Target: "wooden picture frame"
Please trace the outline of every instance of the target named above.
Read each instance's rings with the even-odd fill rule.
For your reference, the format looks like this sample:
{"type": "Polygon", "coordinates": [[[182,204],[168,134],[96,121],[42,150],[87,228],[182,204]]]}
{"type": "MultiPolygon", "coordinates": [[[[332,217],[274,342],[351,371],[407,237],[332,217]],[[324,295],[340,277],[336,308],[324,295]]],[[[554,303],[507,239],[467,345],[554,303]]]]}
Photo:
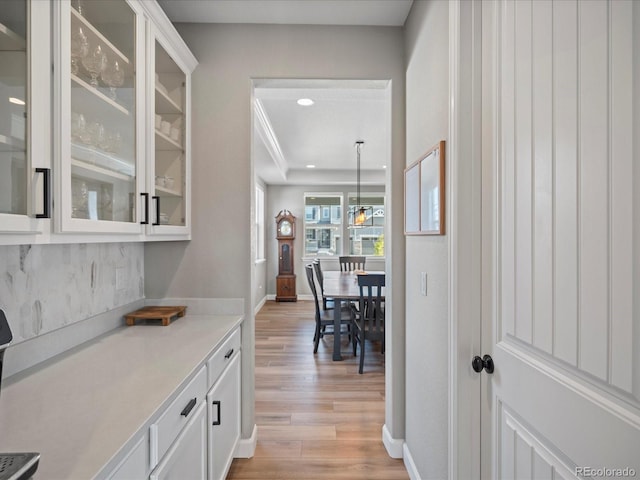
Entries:
{"type": "Polygon", "coordinates": [[[423,155],[404,170],[405,208],[405,235],[445,235],[445,141],[443,140],[431,148],[423,155]]]}

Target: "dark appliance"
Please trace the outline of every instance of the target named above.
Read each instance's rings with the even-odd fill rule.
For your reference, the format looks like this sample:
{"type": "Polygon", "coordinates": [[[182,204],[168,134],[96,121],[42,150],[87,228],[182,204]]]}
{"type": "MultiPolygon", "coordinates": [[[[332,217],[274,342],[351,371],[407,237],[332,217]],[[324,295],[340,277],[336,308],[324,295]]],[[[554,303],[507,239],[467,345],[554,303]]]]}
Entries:
{"type": "MultiPolygon", "coordinates": [[[[37,469],[40,456],[40,453],[31,452],[26,453],[0,453],[0,480],[26,480],[32,477],[37,469]]],[[[1,390],[2,374],[5,351],[13,339],[9,325],[4,312],[0,309],[0,394],[1,390]]]]}

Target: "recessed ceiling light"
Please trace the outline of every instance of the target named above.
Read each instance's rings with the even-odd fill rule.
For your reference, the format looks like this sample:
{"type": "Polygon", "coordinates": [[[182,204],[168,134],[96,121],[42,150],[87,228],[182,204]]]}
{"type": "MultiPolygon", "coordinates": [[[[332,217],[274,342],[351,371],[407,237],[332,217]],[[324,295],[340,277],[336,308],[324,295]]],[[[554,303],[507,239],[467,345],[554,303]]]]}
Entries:
{"type": "Polygon", "coordinates": [[[18,98],[14,97],[9,97],[10,104],[11,103],[18,105],[25,105],[25,102],[22,100],[18,98]]]}
{"type": "Polygon", "coordinates": [[[297,104],[303,106],[310,106],[314,104],[314,102],[312,99],[306,98],[301,98],[297,100],[297,104]]]}
{"type": "Polygon", "coordinates": [[[383,165],[382,168],[385,169],[388,167],[385,165],[383,165]]]}
{"type": "Polygon", "coordinates": [[[306,168],[312,169],[316,167],[315,165],[309,164],[310,165],[306,165],[306,168]]]}

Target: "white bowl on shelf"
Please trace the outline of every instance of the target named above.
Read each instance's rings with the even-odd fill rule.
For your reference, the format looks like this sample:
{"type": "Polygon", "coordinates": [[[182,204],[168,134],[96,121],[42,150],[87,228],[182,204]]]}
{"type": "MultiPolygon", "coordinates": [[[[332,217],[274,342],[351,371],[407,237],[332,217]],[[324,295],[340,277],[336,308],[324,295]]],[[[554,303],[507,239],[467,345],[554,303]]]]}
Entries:
{"type": "Polygon", "coordinates": [[[175,127],[171,127],[170,132],[170,138],[175,141],[178,142],[180,141],[180,129],[175,127]]]}
{"type": "Polygon", "coordinates": [[[161,128],[162,120],[162,116],[158,114],[155,114],[155,128],[159,130],[161,128]]]}

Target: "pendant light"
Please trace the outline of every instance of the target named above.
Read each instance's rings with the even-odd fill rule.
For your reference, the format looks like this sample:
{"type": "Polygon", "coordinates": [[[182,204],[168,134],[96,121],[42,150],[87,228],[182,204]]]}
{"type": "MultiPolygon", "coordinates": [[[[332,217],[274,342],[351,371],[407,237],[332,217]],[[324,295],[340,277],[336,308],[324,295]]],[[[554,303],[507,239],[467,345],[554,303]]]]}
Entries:
{"type": "Polygon", "coordinates": [[[357,162],[356,169],[356,184],[357,188],[356,201],[356,205],[350,209],[350,217],[352,220],[350,227],[358,227],[371,226],[373,223],[372,207],[366,207],[361,204],[360,190],[361,178],[360,180],[361,170],[361,148],[364,144],[364,140],[359,140],[355,142],[356,150],[356,158],[357,162]],[[369,220],[371,224],[367,224],[369,220]]]}

